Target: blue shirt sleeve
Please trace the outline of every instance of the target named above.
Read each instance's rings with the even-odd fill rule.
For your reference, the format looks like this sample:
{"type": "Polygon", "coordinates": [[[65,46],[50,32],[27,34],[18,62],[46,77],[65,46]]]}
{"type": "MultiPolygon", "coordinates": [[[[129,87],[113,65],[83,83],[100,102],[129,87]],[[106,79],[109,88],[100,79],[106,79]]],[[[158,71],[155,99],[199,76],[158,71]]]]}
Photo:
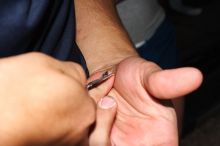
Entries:
{"type": "Polygon", "coordinates": [[[75,42],[75,23],[74,4],[73,0],[13,0],[1,0],[0,3],[0,57],[5,57],[15,55],[32,51],[36,51],[44,53],[54,57],[61,60],[69,60],[77,62],[82,64],[86,68],[85,62],[83,57],[75,42]]]}

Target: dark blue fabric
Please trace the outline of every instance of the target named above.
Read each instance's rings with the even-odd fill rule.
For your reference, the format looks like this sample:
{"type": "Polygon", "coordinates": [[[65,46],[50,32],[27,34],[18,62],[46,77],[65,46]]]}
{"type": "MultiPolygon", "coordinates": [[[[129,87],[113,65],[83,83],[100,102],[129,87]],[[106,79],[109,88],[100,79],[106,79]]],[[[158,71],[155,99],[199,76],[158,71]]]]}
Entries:
{"type": "Polygon", "coordinates": [[[70,60],[78,62],[85,65],[84,60],[80,51],[75,43],[75,26],[74,5],[73,0],[0,0],[0,57],[3,57],[15,55],[32,51],[37,51],[42,52],[49,55],[61,60],[70,60]]]}
{"type": "Polygon", "coordinates": [[[174,68],[178,66],[178,54],[176,46],[176,36],[175,31],[173,26],[167,18],[164,21],[157,30],[151,39],[147,41],[146,42],[144,45],[137,49],[140,56],[148,60],[152,61],[156,63],[160,66],[165,69],[172,68],[174,68]]]}

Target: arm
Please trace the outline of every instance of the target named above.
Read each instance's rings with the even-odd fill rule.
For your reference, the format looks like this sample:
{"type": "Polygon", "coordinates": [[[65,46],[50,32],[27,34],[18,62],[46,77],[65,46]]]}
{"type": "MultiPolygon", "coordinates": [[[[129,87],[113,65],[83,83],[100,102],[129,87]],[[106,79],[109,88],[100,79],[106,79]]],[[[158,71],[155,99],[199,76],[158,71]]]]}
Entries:
{"type": "Polygon", "coordinates": [[[138,56],[129,38],[127,33],[124,29],[121,23],[116,10],[115,5],[115,0],[75,0],[77,29],[77,42],[86,60],[90,73],[91,73],[104,67],[107,66],[119,63],[122,60],[128,57],[133,56],[138,56]]]}
{"type": "Polygon", "coordinates": [[[156,65],[151,62],[141,59],[137,54],[131,42],[118,17],[115,7],[115,1],[111,0],[75,0],[77,25],[77,42],[86,60],[91,75],[96,71],[111,65],[118,64],[115,79],[114,85],[109,94],[115,98],[118,105],[117,112],[111,133],[111,140],[115,145],[126,146],[132,145],[132,146],[149,144],[147,145],[164,145],[175,146],[178,144],[176,116],[173,108],[168,105],[155,101],[162,100],[169,100],[186,94],[196,89],[201,84],[202,76],[200,72],[193,68],[186,68],[163,71],[156,65]],[[128,139],[127,141],[123,141],[123,139],[128,139]],[[158,139],[158,134],[161,137],[158,139]]]}

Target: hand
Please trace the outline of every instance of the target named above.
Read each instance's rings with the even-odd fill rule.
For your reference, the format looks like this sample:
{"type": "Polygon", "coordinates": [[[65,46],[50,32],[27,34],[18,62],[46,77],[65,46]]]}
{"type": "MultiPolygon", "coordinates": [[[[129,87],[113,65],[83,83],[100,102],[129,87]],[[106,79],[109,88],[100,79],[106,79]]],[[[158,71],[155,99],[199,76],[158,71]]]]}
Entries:
{"type": "MultiPolygon", "coordinates": [[[[91,130],[91,132],[89,136],[88,141],[83,141],[82,146],[111,146],[111,142],[110,138],[112,126],[116,115],[116,110],[117,104],[114,98],[109,96],[106,96],[112,88],[114,81],[114,76],[113,76],[103,83],[102,82],[102,86],[99,86],[88,91],[91,97],[96,100],[97,106],[96,118],[96,122],[94,126],[91,130]]],[[[102,75],[99,73],[91,77],[87,82],[88,83],[99,78],[102,75]]]]}
{"type": "Polygon", "coordinates": [[[101,99],[98,103],[97,113],[96,122],[94,129],[89,137],[89,146],[112,146],[110,138],[111,132],[112,127],[116,113],[116,103],[114,99],[111,97],[107,96],[102,98],[101,99]]]}
{"type": "Polygon", "coordinates": [[[53,145],[60,146],[64,146],[73,145],[83,140],[87,135],[89,127],[94,122],[96,109],[94,102],[90,97],[86,89],[85,90],[86,79],[85,75],[81,67],[75,63],[63,62],[53,59],[45,55],[37,53],[31,53],[23,55],[1,59],[0,60],[0,122],[1,120],[0,129],[0,145],[15,146],[39,145],[44,146],[49,146],[53,145]]]}
{"type": "Polygon", "coordinates": [[[132,57],[124,60],[118,65],[115,79],[114,88],[110,91],[109,95],[113,96],[117,101],[118,106],[117,111],[116,119],[113,126],[111,137],[113,145],[120,146],[178,146],[177,120],[174,108],[168,104],[163,104],[169,99],[182,96],[196,89],[201,84],[202,76],[198,70],[193,68],[182,68],[162,71],[158,66],[152,63],[136,57],[132,57]]]}

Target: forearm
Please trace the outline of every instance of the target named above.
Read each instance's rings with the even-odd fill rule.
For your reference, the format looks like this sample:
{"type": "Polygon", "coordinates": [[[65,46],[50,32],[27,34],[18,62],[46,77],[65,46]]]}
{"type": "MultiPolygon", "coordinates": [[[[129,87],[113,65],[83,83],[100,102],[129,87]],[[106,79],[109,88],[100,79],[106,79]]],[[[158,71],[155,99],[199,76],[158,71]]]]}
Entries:
{"type": "Polygon", "coordinates": [[[75,0],[76,14],[77,35],[76,36],[77,40],[77,44],[78,44],[86,60],[88,68],[91,73],[104,67],[109,65],[116,64],[122,60],[130,56],[135,56],[137,54],[129,38],[127,33],[124,29],[122,25],[118,16],[117,11],[115,7],[115,0],[75,0]]]}

